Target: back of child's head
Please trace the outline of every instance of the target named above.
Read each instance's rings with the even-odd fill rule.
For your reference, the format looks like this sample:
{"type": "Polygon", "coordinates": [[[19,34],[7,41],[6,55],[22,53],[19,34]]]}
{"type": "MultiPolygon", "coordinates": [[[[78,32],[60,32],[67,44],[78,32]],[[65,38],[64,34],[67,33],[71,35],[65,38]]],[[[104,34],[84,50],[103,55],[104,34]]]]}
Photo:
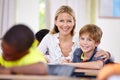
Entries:
{"type": "Polygon", "coordinates": [[[85,25],[80,29],[79,34],[79,38],[82,34],[87,33],[89,34],[89,38],[90,37],[96,42],[100,42],[103,32],[102,32],[101,28],[94,24],[87,24],[85,25]]]}
{"type": "Polygon", "coordinates": [[[44,37],[45,35],[49,33],[49,30],[47,29],[42,29],[38,31],[35,35],[36,38],[40,43],[41,41],[44,37]]]}
{"type": "Polygon", "coordinates": [[[4,34],[6,35],[4,35],[2,40],[4,41],[9,45],[13,47],[14,47],[17,52],[21,53],[27,50],[31,47],[34,40],[34,34],[31,29],[27,26],[23,24],[18,24],[13,26],[4,34]]]}

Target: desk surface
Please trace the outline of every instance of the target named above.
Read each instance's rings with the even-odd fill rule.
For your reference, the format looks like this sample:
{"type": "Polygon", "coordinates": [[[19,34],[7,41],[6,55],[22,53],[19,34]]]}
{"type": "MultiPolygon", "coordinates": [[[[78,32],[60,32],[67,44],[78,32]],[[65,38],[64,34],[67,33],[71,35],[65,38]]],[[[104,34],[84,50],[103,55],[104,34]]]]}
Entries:
{"type": "MultiPolygon", "coordinates": [[[[80,77],[67,77],[61,76],[57,76],[45,75],[47,76],[43,75],[0,75],[0,80],[95,80],[95,78],[89,77],[82,77],[84,76],[80,77]]],[[[84,73],[85,76],[96,76],[99,70],[85,69],[75,69],[75,73],[84,73]]]]}
{"type": "Polygon", "coordinates": [[[36,75],[38,76],[32,75],[0,75],[0,80],[80,80],[76,78],[63,77],[57,76],[51,76],[45,75],[47,76],[43,76],[39,75],[41,76],[36,75]]]}
{"type": "Polygon", "coordinates": [[[55,76],[51,76],[45,75],[47,76],[42,76],[28,75],[0,75],[0,80],[94,80],[96,79],[84,78],[83,77],[81,78],[69,77],[55,76]]]}
{"type": "Polygon", "coordinates": [[[100,70],[92,69],[75,69],[75,73],[84,73],[85,76],[97,76],[97,75],[99,71],[100,70]]]}

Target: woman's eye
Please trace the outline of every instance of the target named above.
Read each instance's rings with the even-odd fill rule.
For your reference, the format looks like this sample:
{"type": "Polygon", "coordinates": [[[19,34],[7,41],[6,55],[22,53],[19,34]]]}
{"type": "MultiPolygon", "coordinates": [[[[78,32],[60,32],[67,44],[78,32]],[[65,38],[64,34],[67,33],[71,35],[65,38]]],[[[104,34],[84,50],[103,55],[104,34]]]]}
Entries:
{"type": "Polygon", "coordinates": [[[59,20],[59,22],[64,22],[64,20],[59,20]]]}
{"type": "Polygon", "coordinates": [[[69,22],[73,22],[70,20],[66,21],[69,22]]]}

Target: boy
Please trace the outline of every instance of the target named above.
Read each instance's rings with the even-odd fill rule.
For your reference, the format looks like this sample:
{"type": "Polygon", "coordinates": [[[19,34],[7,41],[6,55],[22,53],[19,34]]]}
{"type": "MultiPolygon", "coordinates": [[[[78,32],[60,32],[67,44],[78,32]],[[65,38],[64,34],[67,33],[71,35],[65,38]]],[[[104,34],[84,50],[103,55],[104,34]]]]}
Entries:
{"type": "Polygon", "coordinates": [[[35,38],[34,39],[34,35],[31,29],[28,28],[28,26],[21,24],[17,24],[19,25],[15,25],[10,28],[3,37],[2,40],[1,44],[2,50],[3,52],[1,56],[0,54],[0,74],[40,74],[44,75],[48,73],[46,63],[45,65],[46,61],[44,57],[41,52],[38,51],[37,48],[33,47],[32,46],[33,43],[35,38]]]}
{"type": "Polygon", "coordinates": [[[74,66],[78,68],[83,68],[96,69],[100,69],[102,68],[104,63],[103,59],[102,59],[99,57],[94,57],[94,55],[95,55],[97,51],[97,47],[100,43],[100,42],[102,35],[102,30],[96,25],[92,24],[88,24],[84,26],[83,26],[80,31],[79,33],[80,47],[81,48],[77,48],[73,54],[73,63],[64,63],[65,61],[63,63],[65,64],[74,66]]]}

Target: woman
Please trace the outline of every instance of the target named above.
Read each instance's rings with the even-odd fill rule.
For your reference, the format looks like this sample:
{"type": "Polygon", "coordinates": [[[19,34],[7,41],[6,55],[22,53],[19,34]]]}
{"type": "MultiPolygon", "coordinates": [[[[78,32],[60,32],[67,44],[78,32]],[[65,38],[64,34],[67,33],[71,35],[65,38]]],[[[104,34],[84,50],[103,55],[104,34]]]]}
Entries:
{"type": "MultiPolygon", "coordinates": [[[[72,59],[73,53],[76,48],[78,48],[79,44],[79,40],[78,37],[79,39],[78,35],[76,35],[74,31],[75,29],[76,23],[75,14],[73,10],[72,11],[71,7],[63,5],[63,6],[60,7],[56,12],[54,20],[54,27],[52,31],[43,38],[43,39],[38,47],[40,51],[41,51],[45,54],[47,51],[49,54],[49,62],[53,64],[57,64],[62,62],[60,61],[67,60],[71,61],[72,59]]],[[[110,56],[106,53],[108,52],[102,51],[103,52],[99,51],[98,50],[99,54],[97,56],[105,55],[103,57],[103,58],[107,56],[109,57],[110,56]]]]}

